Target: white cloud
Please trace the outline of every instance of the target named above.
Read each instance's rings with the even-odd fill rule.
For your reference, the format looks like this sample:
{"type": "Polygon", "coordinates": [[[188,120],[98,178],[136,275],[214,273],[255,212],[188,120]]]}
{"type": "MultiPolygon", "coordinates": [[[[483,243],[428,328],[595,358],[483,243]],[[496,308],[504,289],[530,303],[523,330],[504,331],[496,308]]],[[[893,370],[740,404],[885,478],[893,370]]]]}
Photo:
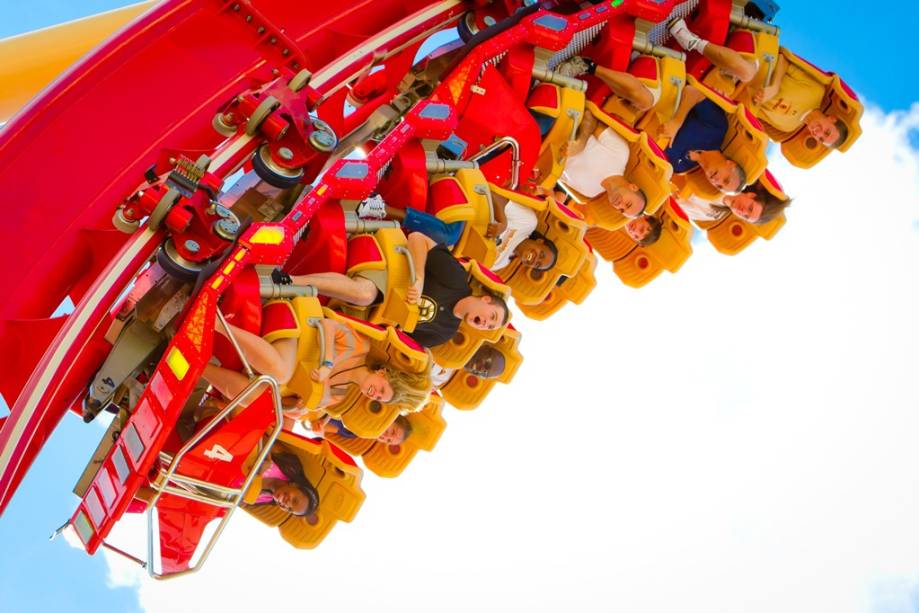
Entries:
{"type": "Polygon", "coordinates": [[[485,611],[807,612],[911,611],[919,572],[919,459],[916,369],[919,239],[919,155],[908,146],[907,131],[919,125],[919,104],[910,113],[887,115],[868,108],[862,140],[846,155],[835,154],[808,173],[777,161],[773,170],[796,200],[787,226],[772,242],[760,242],[735,258],[722,257],[703,244],[678,275],[663,277],[639,292],[622,287],[607,269],[599,270],[600,286],[585,304],[543,323],[523,321],[525,363],[512,387],[499,387],[483,408],[471,413],[449,412],[449,427],[434,454],[422,454],[397,481],[366,476],[367,501],[353,524],[342,524],[313,552],[292,551],[270,530],[241,514],[231,524],[205,570],[194,578],[161,584],[142,580],[139,600],[148,611],[249,610],[282,604],[301,610],[485,611]]]}

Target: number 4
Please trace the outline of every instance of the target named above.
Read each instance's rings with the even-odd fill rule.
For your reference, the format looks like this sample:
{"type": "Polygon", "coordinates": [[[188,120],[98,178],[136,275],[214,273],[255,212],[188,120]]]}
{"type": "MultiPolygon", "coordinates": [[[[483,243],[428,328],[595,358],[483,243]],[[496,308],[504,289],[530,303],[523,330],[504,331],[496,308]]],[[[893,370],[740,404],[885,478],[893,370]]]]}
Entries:
{"type": "Polygon", "coordinates": [[[214,460],[217,460],[225,462],[231,462],[234,456],[228,452],[225,448],[218,444],[214,444],[210,449],[204,451],[204,456],[214,460]]]}

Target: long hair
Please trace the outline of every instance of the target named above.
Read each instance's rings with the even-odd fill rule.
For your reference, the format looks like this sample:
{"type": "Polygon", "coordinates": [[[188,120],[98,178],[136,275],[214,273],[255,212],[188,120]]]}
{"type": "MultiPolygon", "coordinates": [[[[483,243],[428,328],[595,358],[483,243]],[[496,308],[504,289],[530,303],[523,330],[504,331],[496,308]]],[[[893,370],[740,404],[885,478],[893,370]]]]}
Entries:
{"type": "Polygon", "coordinates": [[[432,386],[429,368],[421,373],[411,373],[396,369],[387,364],[378,362],[366,365],[370,371],[382,370],[385,377],[393,389],[393,398],[385,404],[400,404],[407,405],[407,412],[417,411],[428,399],[432,386]]]}
{"type": "Polygon", "coordinates": [[[275,452],[270,454],[271,460],[287,478],[290,483],[294,484],[297,488],[301,490],[308,500],[307,510],[301,515],[306,516],[314,514],[318,508],[319,504],[319,495],[315,488],[309,481],[305,475],[300,460],[295,454],[287,452],[275,452]]]}

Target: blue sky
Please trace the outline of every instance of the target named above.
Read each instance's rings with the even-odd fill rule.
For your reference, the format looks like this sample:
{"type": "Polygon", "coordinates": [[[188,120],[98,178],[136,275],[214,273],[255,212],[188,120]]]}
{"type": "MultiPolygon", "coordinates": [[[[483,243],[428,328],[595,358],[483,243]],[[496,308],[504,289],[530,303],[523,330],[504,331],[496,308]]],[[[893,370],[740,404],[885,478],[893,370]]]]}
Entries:
{"type": "MultiPolygon", "coordinates": [[[[100,556],[90,558],[59,540],[48,544],[47,536],[71,514],[76,500],[68,493],[103,431],[68,416],[54,435],[0,521],[0,605],[3,611],[49,610],[66,611],[131,611],[139,609],[135,590],[106,588],[106,565],[100,556]]],[[[783,44],[822,67],[840,72],[854,88],[885,111],[906,109],[919,98],[919,87],[909,69],[907,42],[915,37],[919,22],[913,11],[903,10],[895,20],[871,10],[881,3],[846,1],[819,3],[812,0],[781,0],[782,9],[777,20],[783,27],[783,44]],[[879,59],[878,49],[883,49],[888,60],[879,59]]],[[[0,1],[0,38],[126,5],[114,0],[32,0],[28,2],[0,1]]]]}

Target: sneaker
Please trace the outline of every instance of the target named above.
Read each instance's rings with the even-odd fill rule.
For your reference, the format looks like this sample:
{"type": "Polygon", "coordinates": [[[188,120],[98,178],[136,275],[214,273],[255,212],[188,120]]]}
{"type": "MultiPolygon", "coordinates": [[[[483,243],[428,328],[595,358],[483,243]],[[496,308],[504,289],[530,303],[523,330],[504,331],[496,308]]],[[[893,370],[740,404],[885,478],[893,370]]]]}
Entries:
{"type": "Polygon", "coordinates": [[[575,56],[558,65],[552,70],[556,73],[571,78],[573,78],[589,72],[590,64],[582,56],[575,56]]]}
{"type": "Polygon", "coordinates": [[[385,203],[380,195],[374,195],[369,197],[360,203],[355,211],[360,219],[383,220],[386,216],[385,203]]]}
{"type": "Polygon", "coordinates": [[[684,19],[681,18],[674,21],[669,25],[668,29],[671,35],[678,43],[682,48],[688,52],[696,51],[702,41],[703,40],[689,29],[684,19]]]}

